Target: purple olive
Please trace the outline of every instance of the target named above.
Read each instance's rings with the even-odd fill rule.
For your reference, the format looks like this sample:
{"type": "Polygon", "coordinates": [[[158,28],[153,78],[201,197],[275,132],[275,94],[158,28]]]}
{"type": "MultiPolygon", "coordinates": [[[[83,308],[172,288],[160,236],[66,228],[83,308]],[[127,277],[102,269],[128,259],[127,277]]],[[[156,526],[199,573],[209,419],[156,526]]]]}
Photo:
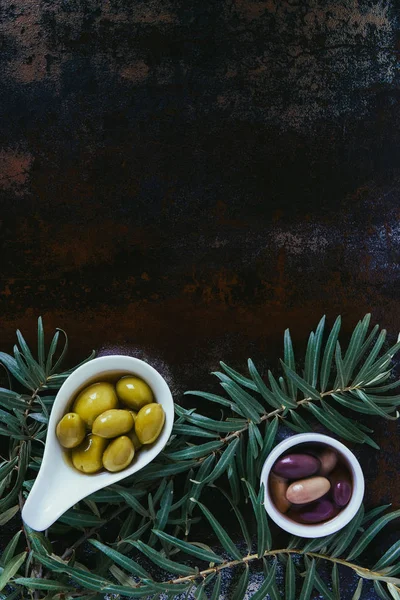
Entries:
{"type": "Polygon", "coordinates": [[[339,466],[329,475],[329,479],[331,483],[331,489],[332,497],[334,501],[337,506],[342,507],[346,506],[350,500],[352,493],[352,487],[351,478],[349,472],[345,469],[343,467],[339,466]]]}
{"type": "Polygon", "coordinates": [[[333,485],[332,490],[333,499],[337,506],[342,507],[347,505],[351,497],[352,491],[352,487],[349,481],[338,481],[333,485]]]}
{"type": "Polygon", "coordinates": [[[317,523],[328,520],[337,514],[338,510],[331,501],[326,498],[315,501],[307,505],[297,512],[297,518],[301,521],[305,523],[317,523]]]}
{"type": "Polygon", "coordinates": [[[319,459],[313,456],[306,454],[289,454],[277,460],[272,468],[273,473],[281,477],[288,479],[295,479],[307,477],[315,474],[319,469],[321,465],[319,459]]]}

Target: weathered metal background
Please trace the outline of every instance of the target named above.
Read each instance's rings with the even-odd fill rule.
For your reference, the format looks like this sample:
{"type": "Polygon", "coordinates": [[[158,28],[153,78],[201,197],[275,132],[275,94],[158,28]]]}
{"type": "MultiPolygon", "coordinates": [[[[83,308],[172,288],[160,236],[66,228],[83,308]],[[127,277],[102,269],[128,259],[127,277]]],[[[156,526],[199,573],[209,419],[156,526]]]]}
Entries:
{"type": "MultiPolygon", "coordinates": [[[[0,7],[0,230],[1,234],[0,335],[2,349],[10,350],[18,326],[33,340],[36,315],[43,314],[47,328],[61,326],[70,333],[71,353],[79,359],[93,347],[106,352],[116,350],[143,356],[162,370],[179,398],[183,389],[212,386],[209,374],[221,359],[240,368],[250,355],[262,366],[277,367],[284,328],[290,327],[295,341],[302,342],[323,312],[331,319],[341,312],[347,332],[368,311],[395,335],[400,328],[398,296],[400,272],[400,122],[398,2],[380,0],[308,1],[284,0],[133,0],[2,0],[0,7]]],[[[377,424],[382,452],[360,452],[368,477],[367,502],[371,505],[391,501],[399,507],[398,459],[400,450],[397,424],[377,424]]]]}

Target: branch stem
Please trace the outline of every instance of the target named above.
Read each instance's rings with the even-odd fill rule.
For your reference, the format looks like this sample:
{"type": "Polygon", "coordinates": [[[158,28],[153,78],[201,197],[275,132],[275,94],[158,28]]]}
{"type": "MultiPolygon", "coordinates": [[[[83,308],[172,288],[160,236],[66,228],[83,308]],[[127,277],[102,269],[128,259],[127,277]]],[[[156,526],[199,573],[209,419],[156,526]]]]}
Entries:
{"type": "MultiPolygon", "coordinates": [[[[333,394],[349,392],[358,389],[362,389],[361,386],[349,386],[349,387],[334,389],[320,394],[321,398],[332,395],[333,394]]],[[[279,416],[287,407],[283,406],[280,408],[278,408],[271,412],[265,414],[260,417],[260,422],[268,420],[275,416],[279,416]]],[[[237,437],[248,430],[249,425],[247,425],[241,429],[231,433],[227,436],[221,439],[221,442],[225,443],[229,442],[232,438],[237,437]]],[[[297,408],[314,400],[310,397],[306,397],[296,402],[297,408]]]]}
{"type": "MultiPolygon", "coordinates": [[[[262,557],[276,556],[282,554],[297,554],[317,559],[321,559],[347,567],[355,571],[360,575],[364,572],[367,579],[373,577],[383,578],[387,576],[387,573],[374,571],[342,559],[331,557],[327,555],[314,552],[305,552],[300,549],[278,549],[266,551],[262,557]]],[[[250,554],[239,560],[234,560],[217,565],[201,571],[196,575],[183,576],[170,581],[170,583],[176,584],[194,581],[200,577],[205,578],[212,573],[217,573],[222,570],[251,562],[259,559],[258,554],[250,554]]]]}

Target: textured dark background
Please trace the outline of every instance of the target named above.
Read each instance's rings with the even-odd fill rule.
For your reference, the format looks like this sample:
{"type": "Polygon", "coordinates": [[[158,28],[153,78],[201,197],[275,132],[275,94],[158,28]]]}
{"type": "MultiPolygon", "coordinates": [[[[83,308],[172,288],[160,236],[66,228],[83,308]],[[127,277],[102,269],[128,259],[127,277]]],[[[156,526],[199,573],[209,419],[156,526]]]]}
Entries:
{"type": "MultiPolygon", "coordinates": [[[[341,312],[347,333],[367,310],[395,335],[400,328],[398,299],[400,242],[400,123],[398,2],[364,0],[261,0],[4,0],[0,6],[0,230],[1,234],[0,319],[1,348],[10,351],[17,326],[33,341],[36,316],[42,313],[47,329],[62,326],[70,335],[71,355],[81,359],[92,347],[103,352],[122,351],[148,359],[166,375],[178,398],[184,389],[211,386],[209,374],[221,359],[240,368],[251,355],[261,367],[277,367],[285,326],[299,345],[324,312],[330,320],[341,312]]],[[[378,423],[376,433],[383,450],[360,453],[369,478],[366,502],[371,506],[390,500],[399,507],[398,455],[400,451],[397,424],[378,423]]]]}

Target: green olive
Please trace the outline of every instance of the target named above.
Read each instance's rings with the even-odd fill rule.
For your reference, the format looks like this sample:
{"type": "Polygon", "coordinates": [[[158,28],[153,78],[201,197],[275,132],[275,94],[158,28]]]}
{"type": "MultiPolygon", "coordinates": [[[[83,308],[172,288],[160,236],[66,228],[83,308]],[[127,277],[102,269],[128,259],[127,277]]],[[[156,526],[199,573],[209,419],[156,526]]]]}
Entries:
{"type": "Polygon", "coordinates": [[[138,413],[135,423],[135,431],[139,439],[142,444],[151,444],[159,437],[165,421],[165,413],[161,405],[156,403],[152,403],[145,406],[138,413]]]}
{"type": "Polygon", "coordinates": [[[135,451],[140,449],[142,445],[136,433],[135,434],[135,429],[132,429],[128,434],[128,436],[131,440],[135,449],[135,451]]]}
{"type": "Polygon", "coordinates": [[[104,412],[95,419],[92,428],[93,433],[104,438],[113,438],[128,432],[134,427],[134,420],[130,411],[127,410],[111,409],[104,412]]]}
{"type": "Polygon", "coordinates": [[[147,383],[138,377],[128,376],[119,380],[116,385],[117,395],[124,404],[135,411],[139,411],[144,406],[153,402],[154,402],[153,392],[147,383]]]}
{"type": "Polygon", "coordinates": [[[129,412],[130,412],[132,416],[134,421],[136,421],[137,413],[137,411],[130,410],[129,412]]]}
{"type": "Polygon", "coordinates": [[[73,411],[79,414],[88,428],[91,428],[95,419],[101,414],[107,410],[116,408],[118,405],[118,399],[113,385],[106,382],[102,382],[93,384],[81,391],[74,403],[73,407],[73,411]]]}
{"type": "Polygon", "coordinates": [[[56,430],[57,437],[61,445],[65,448],[73,448],[79,445],[83,440],[86,434],[85,423],[77,413],[67,413],[58,424],[56,430]]]}
{"type": "Polygon", "coordinates": [[[135,450],[132,441],[126,436],[121,436],[111,441],[103,455],[103,465],[109,472],[117,472],[126,468],[131,462],[135,454],[135,450]]]}
{"type": "Polygon", "coordinates": [[[107,445],[107,440],[97,435],[89,434],[80,445],[72,450],[72,462],[75,468],[84,473],[89,473],[87,474],[95,473],[102,468],[102,457],[107,445]]]}

